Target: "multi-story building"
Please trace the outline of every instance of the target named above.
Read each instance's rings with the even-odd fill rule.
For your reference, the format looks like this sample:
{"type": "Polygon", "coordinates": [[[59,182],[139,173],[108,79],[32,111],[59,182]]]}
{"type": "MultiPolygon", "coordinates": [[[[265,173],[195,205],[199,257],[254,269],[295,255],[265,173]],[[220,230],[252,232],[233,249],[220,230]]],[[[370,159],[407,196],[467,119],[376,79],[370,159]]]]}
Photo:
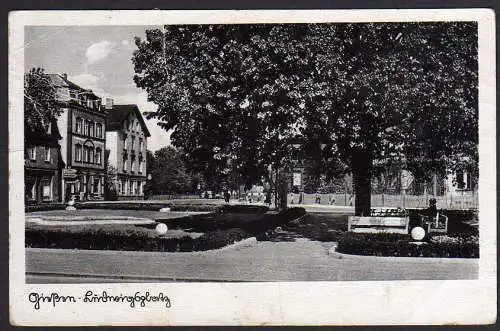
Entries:
{"type": "Polygon", "coordinates": [[[60,152],[60,146],[58,142],[61,138],[57,125],[57,121],[53,120],[48,126],[46,132],[42,133],[29,132],[25,132],[25,139],[26,143],[25,150],[25,204],[38,204],[44,202],[59,202],[61,199],[61,189],[60,184],[61,170],[64,165],[61,159],[60,152]]]}
{"type": "Polygon", "coordinates": [[[106,147],[105,131],[106,127],[106,110],[99,97],[94,94],[91,90],[85,89],[69,81],[65,74],[50,74],[51,79],[57,90],[57,96],[62,112],[58,119],[58,124],[62,138],[60,142],[62,160],[65,164],[62,174],[62,195],[65,200],[69,200],[72,196],[79,200],[102,199],[104,191],[104,179],[105,173],[104,154],[106,147]]]}
{"type": "Polygon", "coordinates": [[[114,182],[118,199],[139,199],[143,197],[145,184],[147,179],[147,166],[146,162],[147,138],[150,137],[150,133],[141,114],[136,104],[129,104],[127,105],[114,105],[110,110],[107,117],[106,128],[107,164],[110,172],[114,172],[114,182]]]}

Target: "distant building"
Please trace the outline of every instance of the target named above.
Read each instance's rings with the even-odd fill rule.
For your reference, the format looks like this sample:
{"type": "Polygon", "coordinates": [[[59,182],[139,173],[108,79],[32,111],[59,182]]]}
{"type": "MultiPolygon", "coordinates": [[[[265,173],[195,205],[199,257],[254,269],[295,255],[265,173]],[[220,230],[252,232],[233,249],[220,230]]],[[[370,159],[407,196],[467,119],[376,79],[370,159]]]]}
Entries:
{"type": "Polygon", "coordinates": [[[112,105],[108,114],[106,126],[107,156],[107,164],[115,173],[115,186],[117,193],[119,199],[138,199],[143,197],[145,184],[147,179],[147,166],[146,162],[147,138],[150,137],[150,133],[141,114],[136,104],[129,104],[127,105],[112,105]]]}
{"type": "Polygon", "coordinates": [[[104,161],[104,153],[106,146],[105,134],[106,110],[101,101],[91,90],[85,89],[69,81],[65,74],[50,74],[51,79],[57,90],[57,96],[62,112],[58,119],[58,123],[62,138],[60,142],[62,161],[66,164],[62,172],[62,195],[66,201],[73,197],[78,200],[103,199],[105,170],[104,161]]]}
{"type": "Polygon", "coordinates": [[[25,156],[24,160],[25,164],[25,204],[37,204],[45,202],[57,202],[61,201],[61,187],[60,182],[61,174],[61,170],[64,164],[61,158],[59,140],[62,138],[57,127],[57,121],[53,120],[48,126],[46,132],[42,133],[29,132],[25,132],[25,156]]]}

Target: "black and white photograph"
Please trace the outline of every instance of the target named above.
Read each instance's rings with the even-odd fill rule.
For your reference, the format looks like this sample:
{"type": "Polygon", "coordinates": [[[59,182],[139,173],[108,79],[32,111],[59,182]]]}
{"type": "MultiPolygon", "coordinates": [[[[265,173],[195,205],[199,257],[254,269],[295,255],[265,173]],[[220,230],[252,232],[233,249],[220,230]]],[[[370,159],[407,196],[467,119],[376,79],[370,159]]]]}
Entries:
{"type": "Polygon", "coordinates": [[[11,209],[10,225],[11,277],[19,295],[10,304],[20,325],[124,325],[271,324],[388,324],[493,323],[496,319],[496,220],[494,14],[488,10],[419,12],[371,11],[373,15],[298,10],[287,13],[261,11],[176,13],[72,12],[62,16],[55,11],[11,14],[10,55],[10,170],[11,209]],[[225,313],[211,308],[193,318],[191,305],[209,306],[208,300],[221,300],[217,305],[230,307],[225,313]],[[298,305],[290,302],[307,293],[312,297],[298,305]],[[312,301],[317,305],[293,314],[312,301]],[[345,315],[331,313],[343,306],[345,315]],[[106,314],[106,310],[120,315],[116,319],[106,314]],[[357,309],[369,311],[361,318],[357,309]],[[475,313],[480,306],[484,315],[475,313]]]}

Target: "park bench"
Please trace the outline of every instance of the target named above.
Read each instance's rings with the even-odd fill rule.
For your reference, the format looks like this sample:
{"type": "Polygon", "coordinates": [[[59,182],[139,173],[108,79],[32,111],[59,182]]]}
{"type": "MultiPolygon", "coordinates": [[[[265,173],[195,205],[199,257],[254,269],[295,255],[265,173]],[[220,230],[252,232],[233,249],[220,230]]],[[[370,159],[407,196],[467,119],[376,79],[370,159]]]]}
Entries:
{"type": "Polygon", "coordinates": [[[379,233],[383,232],[408,234],[409,230],[409,218],[408,213],[405,209],[380,207],[381,208],[372,208],[369,216],[348,216],[348,231],[352,232],[371,233],[379,233]]]}
{"type": "Polygon", "coordinates": [[[445,215],[438,212],[434,218],[430,219],[429,218],[428,216],[420,215],[422,222],[423,225],[427,227],[427,233],[447,233],[448,227],[448,217],[445,215]]]}

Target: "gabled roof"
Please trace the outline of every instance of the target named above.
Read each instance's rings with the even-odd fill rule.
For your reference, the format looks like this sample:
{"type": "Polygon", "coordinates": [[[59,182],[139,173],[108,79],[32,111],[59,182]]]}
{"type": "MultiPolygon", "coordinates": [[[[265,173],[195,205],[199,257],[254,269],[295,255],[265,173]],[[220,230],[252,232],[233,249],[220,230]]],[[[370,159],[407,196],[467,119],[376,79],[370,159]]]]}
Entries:
{"type": "Polygon", "coordinates": [[[98,99],[100,98],[91,91],[93,90],[83,88],[67,79],[67,77],[60,74],[56,74],[52,73],[51,74],[47,74],[51,80],[54,85],[54,86],[58,87],[69,88],[73,90],[79,90],[80,92],[84,92],[94,96],[94,97],[98,99]]]}
{"type": "Polygon", "coordinates": [[[139,121],[144,133],[149,138],[151,135],[147,127],[143,117],[139,110],[138,106],[135,104],[126,104],[124,105],[113,105],[112,109],[108,111],[106,122],[106,131],[116,131],[121,129],[123,121],[126,120],[130,113],[134,113],[139,121]]]}

